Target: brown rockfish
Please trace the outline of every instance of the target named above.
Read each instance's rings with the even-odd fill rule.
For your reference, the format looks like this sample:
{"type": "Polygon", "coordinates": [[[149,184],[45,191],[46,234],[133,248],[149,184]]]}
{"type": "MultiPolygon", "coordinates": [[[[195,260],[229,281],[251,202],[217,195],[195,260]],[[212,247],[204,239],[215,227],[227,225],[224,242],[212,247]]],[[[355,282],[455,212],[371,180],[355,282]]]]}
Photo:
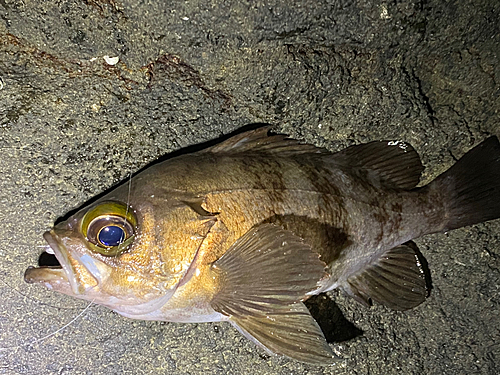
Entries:
{"type": "Polygon", "coordinates": [[[181,322],[203,322],[228,321],[247,337],[271,353],[284,355],[307,363],[328,364],[337,360],[319,327],[303,303],[309,296],[338,288],[364,304],[379,303],[397,310],[413,308],[424,301],[429,292],[422,257],[412,240],[428,233],[442,232],[500,217],[500,144],[496,137],[489,138],[468,152],[452,167],[426,186],[416,188],[423,168],[416,151],[408,143],[383,141],[353,146],[336,153],[278,135],[269,135],[266,127],[234,136],[221,143],[198,152],[181,155],[151,166],[43,234],[60,266],[28,268],[25,274],[26,282],[43,284],[50,289],[106,306],[124,316],[136,319],[181,322]]]}

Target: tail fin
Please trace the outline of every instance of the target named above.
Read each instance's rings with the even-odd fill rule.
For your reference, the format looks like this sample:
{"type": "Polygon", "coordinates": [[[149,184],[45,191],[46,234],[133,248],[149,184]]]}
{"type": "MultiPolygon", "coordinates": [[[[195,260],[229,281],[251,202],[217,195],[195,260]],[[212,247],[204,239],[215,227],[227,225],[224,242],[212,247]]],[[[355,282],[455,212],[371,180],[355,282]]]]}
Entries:
{"type": "Polygon", "coordinates": [[[500,218],[500,145],[498,137],[494,136],[487,139],[467,153],[453,166],[434,180],[429,187],[440,191],[443,196],[448,198],[445,204],[448,221],[445,225],[444,230],[450,230],[490,220],[500,218]]]}

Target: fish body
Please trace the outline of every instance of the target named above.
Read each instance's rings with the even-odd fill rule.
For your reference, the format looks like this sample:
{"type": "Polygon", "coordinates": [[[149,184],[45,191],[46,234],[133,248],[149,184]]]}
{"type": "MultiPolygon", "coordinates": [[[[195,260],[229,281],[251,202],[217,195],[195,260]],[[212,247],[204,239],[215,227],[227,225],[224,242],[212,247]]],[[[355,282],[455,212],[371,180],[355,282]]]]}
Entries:
{"type": "Polygon", "coordinates": [[[336,360],[320,329],[302,302],[312,295],[338,288],[368,306],[374,301],[400,311],[414,307],[424,301],[429,292],[422,256],[411,240],[428,233],[441,232],[500,217],[500,145],[496,137],[490,138],[469,152],[452,168],[424,187],[416,187],[423,169],[419,157],[410,145],[400,142],[376,142],[350,147],[336,154],[277,135],[268,135],[268,128],[262,128],[237,135],[213,147],[194,153],[182,155],[151,166],[58,225],[44,235],[62,267],[28,268],[25,281],[40,283],[57,291],[104,305],[125,316],[136,319],[185,322],[229,321],[246,336],[271,353],[282,354],[301,361],[318,364],[332,363],[336,360]]]}

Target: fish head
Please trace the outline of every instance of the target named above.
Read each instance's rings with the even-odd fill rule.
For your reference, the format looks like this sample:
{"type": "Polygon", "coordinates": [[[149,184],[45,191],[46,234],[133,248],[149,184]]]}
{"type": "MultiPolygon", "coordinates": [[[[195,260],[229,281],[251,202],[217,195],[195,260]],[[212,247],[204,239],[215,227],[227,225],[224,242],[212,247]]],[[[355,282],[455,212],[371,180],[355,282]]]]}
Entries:
{"type": "Polygon", "coordinates": [[[149,191],[127,196],[126,189],[120,188],[94,203],[82,209],[44,234],[45,239],[50,247],[49,252],[54,254],[61,266],[53,267],[31,267],[26,270],[25,279],[28,283],[36,283],[44,285],[48,288],[71,296],[104,305],[126,316],[133,317],[142,317],[157,310],[170,299],[194,262],[198,250],[214,221],[212,217],[205,217],[175,194],[153,194],[149,191]]]}

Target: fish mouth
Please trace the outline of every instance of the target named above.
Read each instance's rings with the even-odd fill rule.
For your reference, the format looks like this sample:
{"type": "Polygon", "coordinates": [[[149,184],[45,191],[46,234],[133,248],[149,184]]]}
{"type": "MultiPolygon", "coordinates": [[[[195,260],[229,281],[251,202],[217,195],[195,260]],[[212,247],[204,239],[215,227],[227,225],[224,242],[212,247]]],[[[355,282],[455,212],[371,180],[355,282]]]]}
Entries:
{"type": "Polygon", "coordinates": [[[44,233],[43,236],[50,247],[40,255],[39,261],[40,267],[35,267],[31,266],[25,271],[24,278],[25,282],[32,284],[33,283],[43,284],[49,289],[57,290],[66,294],[78,294],[78,287],[75,273],[69,259],[68,253],[64,246],[57,240],[57,236],[53,230],[44,233]]]}

